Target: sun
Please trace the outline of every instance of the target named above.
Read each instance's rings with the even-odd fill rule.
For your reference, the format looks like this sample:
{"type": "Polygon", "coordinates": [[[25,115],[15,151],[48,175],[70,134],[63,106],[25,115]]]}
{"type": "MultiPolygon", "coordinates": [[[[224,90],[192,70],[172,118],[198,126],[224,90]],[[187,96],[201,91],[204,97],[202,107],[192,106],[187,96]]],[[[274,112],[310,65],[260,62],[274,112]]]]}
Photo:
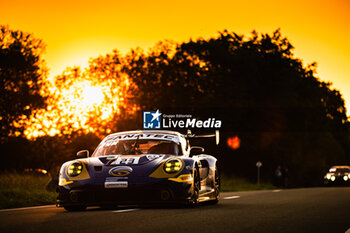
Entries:
{"type": "Polygon", "coordinates": [[[95,105],[98,105],[102,103],[104,99],[104,95],[101,87],[97,86],[87,86],[83,87],[83,90],[81,94],[81,102],[82,106],[87,107],[95,105]]]}

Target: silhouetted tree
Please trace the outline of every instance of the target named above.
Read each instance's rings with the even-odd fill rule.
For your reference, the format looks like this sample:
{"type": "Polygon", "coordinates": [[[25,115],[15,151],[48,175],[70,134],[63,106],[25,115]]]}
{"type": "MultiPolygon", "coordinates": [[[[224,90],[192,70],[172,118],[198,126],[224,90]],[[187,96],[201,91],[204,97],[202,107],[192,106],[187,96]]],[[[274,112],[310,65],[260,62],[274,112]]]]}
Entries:
{"type": "Polygon", "coordinates": [[[206,81],[211,81],[206,79],[204,73],[207,72],[202,66],[199,60],[180,51],[180,46],[170,42],[159,42],[147,55],[141,50],[132,50],[126,57],[126,62],[123,71],[128,74],[131,79],[137,86],[134,93],[136,101],[139,105],[141,109],[146,110],[157,108],[163,109],[174,110],[184,108],[190,108],[193,110],[199,107],[196,104],[198,98],[205,93],[210,95],[210,89],[206,88],[206,81]]]}
{"type": "Polygon", "coordinates": [[[34,38],[31,34],[20,31],[11,30],[8,26],[0,26],[0,114],[0,138],[2,143],[9,135],[18,136],[22,134],[23,130],[20,123],[23,116],[28,117],[34,109],[42,108],[45,104],[45,99],[40,92],[43,79],[46,75],[46,70],[44,67],[44,62],[41,55],[45,47],[41,40],[34,38]]]}
{"type": "Polygon", "coordinates": [[[317,183],[322,175],[323,169],[335,162],[350,162],[350,158],[346,154],[345,148],[349,145],[349,131],[344,103],[339,91],[330,88],[330,84],[320,81],[315,75],[316,64],[304,66],[302,60],[294,57],[292,44],[277,29],[272,35],[253,32],[250,38],[225,31],[221,32],[218,37],[187,42],[175,46],[168,43],[159,43],[148,55],[139,50],[132,51],[127,57],[128,63],[123,69],[138,87],[135,94],[138,102],[143,110],[160,109],[164,112],[185,110],[200,116],[213,116],[223,121],[224,135],[237,134],[242,138],[242,147],[234,153],[227,150],[224,158],[231,166],[224,168],[227,172],[231,170],[254,177],[256,161],[261,160],[265,162],[264,169],[272,174],[277,164],[290,167],[291,182],[308,185],[317,183]]]}

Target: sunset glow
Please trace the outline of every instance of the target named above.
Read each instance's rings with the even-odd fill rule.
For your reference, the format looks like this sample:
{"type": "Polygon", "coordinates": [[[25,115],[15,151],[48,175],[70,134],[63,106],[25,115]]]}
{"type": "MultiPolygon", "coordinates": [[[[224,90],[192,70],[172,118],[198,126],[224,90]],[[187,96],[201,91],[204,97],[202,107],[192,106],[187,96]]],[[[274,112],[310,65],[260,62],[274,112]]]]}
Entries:
{"type": "Polygon", "coordinates": [[[66,84],[62,82],[62,86],[56,86],[52,84],[48,84],[50,91],[47,109],[42,109],[33,113],[29,119],[24,118],[21,123],[27,126],[25,132],[26,138],[34,139],[38,137],[47,135],[51,136],[60,135],[66,135],[70,134],[74,131],[80,131],[84,133],[94,132],[98,135],[107,134],[111,132],[113,126],[111,122],[120,112],[120,107],[127,108],[129,113],[133,113],[137,108],[125,102],[125,98],[130,85],[129,79],[125,76],[118,79],[119,81],[118,85],[112,84],[109,80],[97,82],[92,80],[83,73],[78,71],[73,74],[78,76],[66,84]]]}
{"type": "MultiPolygon", "coordinates": [[[[303,60],[305,65],[314,62],[318,62],[317,75],[320,80],[333,83],[332,88],[340,90],[346,102],[348,116],[350,112],[350,44],[348,40],[350,36],[350,1],[342,0],[329,1],[321,0],[304,1],[300,0],[282,2],[275,0],[262,1],[254,0],[249,2],[221,0],[215,2],[204,0],[170,2],[157,0],[149,2],[138,0],[132,2],[107,0],[95,1],[85,0],[52,2],[40,0],[27,1],[18,0],[14,1],[1,1],[0,24],[8,25],[13,29],[28,32],[41,39],[47,45],[44,57],[47,63],[51,80],[61,75],[67,67],[79,66],[82,70],[89,67],[89,59],[117,50],[124,54],[138,47],[146,50],[159,42],[167,39],[180,43],[192,39],[213,37],[218,35],[218,31],[226,30],[249,36],[254,29],[259,33],[271,33],[280,27],[283,36],[287,37],[295,48],[295,56],[303,60]]],[[[131,112],[135,110],[135,106],[129,106],[125,97],[130,84],[125,76],[119,86],[110,79],[103,81],[93,81],[97,78],[83,74],[69,86],[57,87],[52,83],[47,87],[49,91],[48,109],[33,113],[31,119],[23,119],[18,123],[31,126],[25,131],[26,137],[33,138],[40,136],[65,134],[77,129],[90,133],[97,128],[97,121],[106,122],[112,120],[122,106],[128,105],[131,112]]],[[[111,131],[111,127],[105,126],[104,132],[111,131]]]]}

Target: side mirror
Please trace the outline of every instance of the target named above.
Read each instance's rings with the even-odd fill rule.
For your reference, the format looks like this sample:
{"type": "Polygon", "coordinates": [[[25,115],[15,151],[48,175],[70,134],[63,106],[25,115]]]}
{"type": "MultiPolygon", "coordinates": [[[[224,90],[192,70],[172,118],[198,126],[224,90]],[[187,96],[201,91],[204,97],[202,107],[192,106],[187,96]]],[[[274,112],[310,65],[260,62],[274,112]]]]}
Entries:
{"type": "Polygon", "coordinates": [[[193,157],[191,156],[202,154],[204,152],[204,148],[202,147],[197,146],[193,146],[192,148],[191,146],[190,153],[190,157],[193,157]]]}
{"type": "Polygon", "coordinates": [[[82,151],[78,151],[77,154],[78,157],[83,157],[81,158],[89,157],[89,151],[87,150],[80,150],[82,151]]]}

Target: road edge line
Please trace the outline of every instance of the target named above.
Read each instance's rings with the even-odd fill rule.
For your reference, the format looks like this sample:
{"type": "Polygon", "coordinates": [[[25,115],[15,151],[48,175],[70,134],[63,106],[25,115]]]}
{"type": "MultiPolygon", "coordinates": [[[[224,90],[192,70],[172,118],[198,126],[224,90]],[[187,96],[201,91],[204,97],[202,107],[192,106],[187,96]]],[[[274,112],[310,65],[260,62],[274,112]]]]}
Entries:
{"type": "Polygon", "coordinates": [[[0,212],[4,212],[17,211],[23,210],[34,209],[46,208],[51,207],[56,207],[56,205],[46,205],[44,206],[40,206],[24,207],[19,208],[5,209],[0,209],[0,212]]]}
{"type": "Polygon", "coordinates": [[[129,209],[115,210],[111,212],[118,213],[129,212],[133,211],[140,210],[139,208],[134,208],[136,209],[129,209]]]}
{"type": "Polygon", "coordinates": [[[239,196],[230,196],[226,197],[223,197],[223,199],[227,200],[232,199],[236,199],[241,197],[239,196]]]}

